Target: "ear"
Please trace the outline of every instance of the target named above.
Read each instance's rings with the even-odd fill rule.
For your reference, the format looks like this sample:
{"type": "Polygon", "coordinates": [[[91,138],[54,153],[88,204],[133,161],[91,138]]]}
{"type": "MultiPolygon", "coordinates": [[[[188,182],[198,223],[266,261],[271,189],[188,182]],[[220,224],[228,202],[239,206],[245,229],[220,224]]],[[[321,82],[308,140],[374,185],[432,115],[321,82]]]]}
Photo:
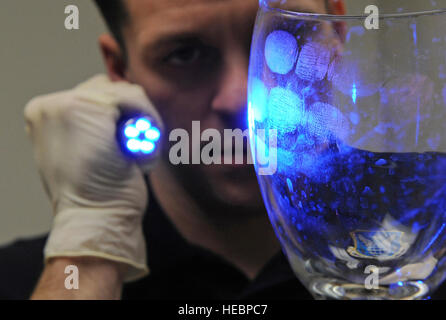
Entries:
{"type": "Polygon", "coordinates": [[[109,34],[104,34],[99,37],[99,44],[102,54],[107,71],[109,77],[111,81],[122,81],[126,80],[126,64],[125,57],[120,46],[116,40],[109,34]]]}

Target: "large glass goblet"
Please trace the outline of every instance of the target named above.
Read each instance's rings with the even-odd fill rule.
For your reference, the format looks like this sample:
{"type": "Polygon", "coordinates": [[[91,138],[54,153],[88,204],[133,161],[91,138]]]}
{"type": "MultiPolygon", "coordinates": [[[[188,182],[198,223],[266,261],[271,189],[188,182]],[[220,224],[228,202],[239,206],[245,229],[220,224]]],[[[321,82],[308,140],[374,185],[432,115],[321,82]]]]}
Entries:
{"type": "Polygon", "coordinates": [[[446,277],[446,12],[445,1],[345,1],[351,15],[340,16],[300,12],[299,0],[261,0],[253,38],[249,75],[249,104],[248,111],[251,148],[260,186],[270,219],[294,272],[316,299],[426,299],[446,277]],[[364,8],[373,3],[379,10],[379,17],[364,15],[364,8]]]}

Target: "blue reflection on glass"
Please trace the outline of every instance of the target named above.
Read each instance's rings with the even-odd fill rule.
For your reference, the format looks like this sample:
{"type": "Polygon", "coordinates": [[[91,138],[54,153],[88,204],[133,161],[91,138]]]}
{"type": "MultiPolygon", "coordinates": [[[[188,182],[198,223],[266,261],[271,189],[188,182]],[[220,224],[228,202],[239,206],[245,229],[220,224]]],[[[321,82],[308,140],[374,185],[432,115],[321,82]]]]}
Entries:
{"type": "Polygon", "coordinates": [[[266,105],[268,98],[268,91],[266,87],[262,81],[257,78],[253,78],[251,86],[252,86],[250,97],[250,102],[252,105],[252,112],[253,120],[260,122],[264,121],[267,115],[266,105]]]}
{"type": "Polygon", "coordinates": [[[354,104],[356,104],[357,96],[357,90],[356,85],[357,84],[353,83],[352,92],[352,100],[354,104]]]}
{"type": "Polygon", "coordinates": [[[423,254],[429,249],[439,236],[443,230],[445,228],[446,224],[443,224],[436,234],[434,236],[426,247],[423,251],[423,254]]]}

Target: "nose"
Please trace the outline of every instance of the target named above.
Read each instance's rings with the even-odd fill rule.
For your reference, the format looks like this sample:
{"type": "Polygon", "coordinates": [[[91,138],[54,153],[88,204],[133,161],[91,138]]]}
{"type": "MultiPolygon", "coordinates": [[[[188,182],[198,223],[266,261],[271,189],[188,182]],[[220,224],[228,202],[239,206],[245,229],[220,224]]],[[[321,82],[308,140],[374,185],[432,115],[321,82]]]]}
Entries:
{"type": "Polygon", "coordinates": [[[212,107],[213,111],[217,112],[226,117],[242,117],[246,113],[247,105],[247,91],[248,65],[249,63],[247,55],[237,54],[233,52],[227,58],[220,75],[220,79],[217,91],[212,102],[212,107]]]}

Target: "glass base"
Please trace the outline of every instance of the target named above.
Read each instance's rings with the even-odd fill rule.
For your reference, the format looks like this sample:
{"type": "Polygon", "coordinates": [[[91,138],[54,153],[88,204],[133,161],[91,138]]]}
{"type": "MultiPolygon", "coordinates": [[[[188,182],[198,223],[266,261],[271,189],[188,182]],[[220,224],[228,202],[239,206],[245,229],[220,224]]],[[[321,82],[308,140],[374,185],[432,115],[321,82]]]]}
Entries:
{"type": "Polygon", "coordinates": [[[329,300],[333,299],[340,300],[422,300],[429,291],[426,284],[412,281],[386,286],[380,286],[374,289],[366,289],[364,285],[348,283],[339,283],[338,280],[332,279],[320,279],[310,283],[310,288],[312,293],[316,299],[325,300],[329,300]]]}

